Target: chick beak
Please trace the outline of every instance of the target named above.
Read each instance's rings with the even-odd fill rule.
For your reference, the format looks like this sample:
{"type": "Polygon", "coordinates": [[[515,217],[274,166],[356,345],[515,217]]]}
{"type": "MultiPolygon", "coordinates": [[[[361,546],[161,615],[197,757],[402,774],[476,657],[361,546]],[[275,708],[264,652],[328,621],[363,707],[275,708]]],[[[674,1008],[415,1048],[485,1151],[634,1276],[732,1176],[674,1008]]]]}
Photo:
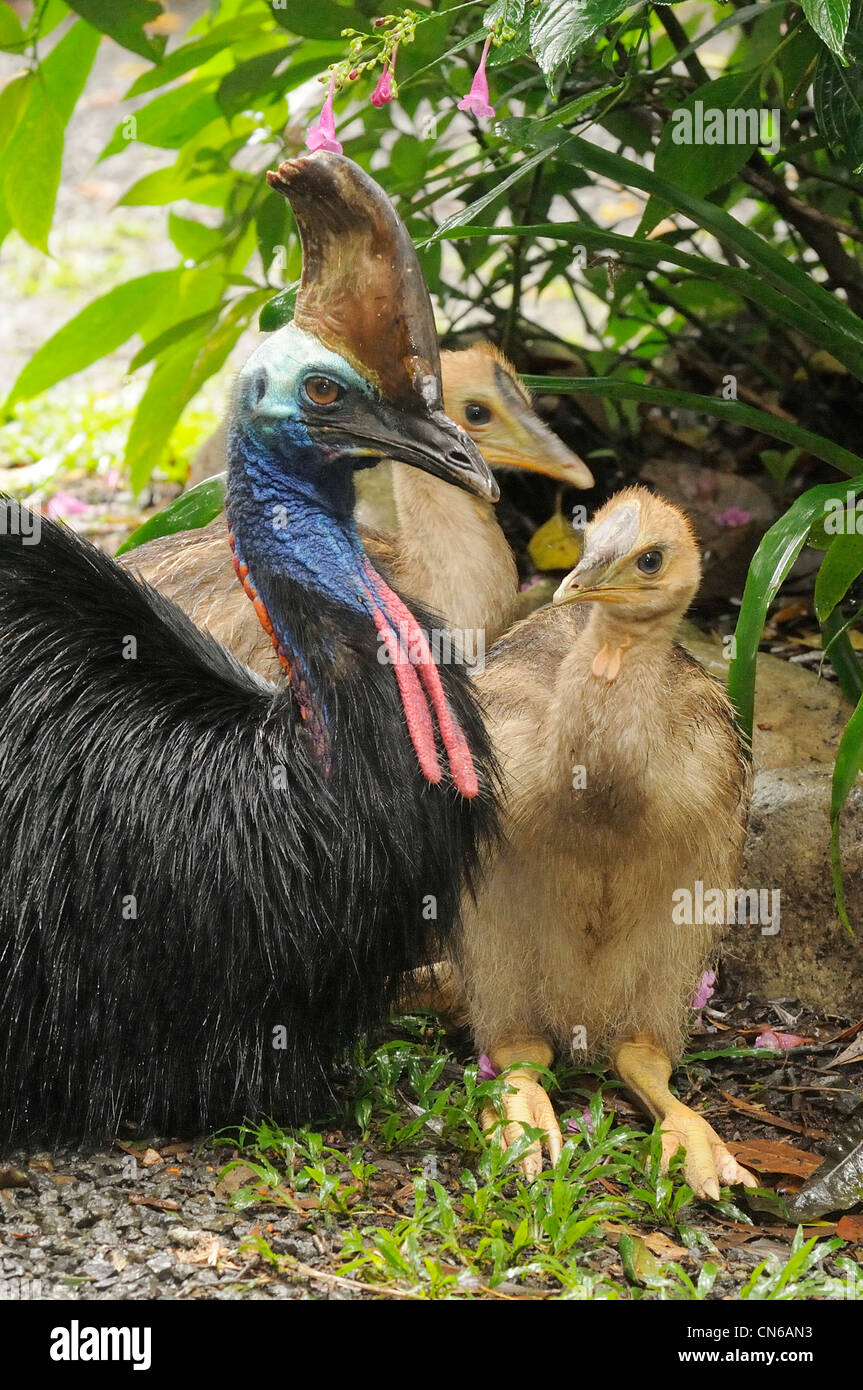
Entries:
{"type": "Polygon", "coordinates": [[[492,465],[514,467],[540,473],[585,491],[594,486],[594,479],[590,470],[581,458],[567,447],[563,442],[529,407],[509,407],[503,419],[500,434],[483,441],[484,453],[492,465]]]}
{"type": "Polygon", "coordinates": [[[614,586],[612,582],[618,566],[608,560],[587,551],[582,559],[563,580],[553,595],[552,604],[557,607],[570,603],[592,601],[598,602],[621,603],[632,591],[631,587],[614,586]]]}

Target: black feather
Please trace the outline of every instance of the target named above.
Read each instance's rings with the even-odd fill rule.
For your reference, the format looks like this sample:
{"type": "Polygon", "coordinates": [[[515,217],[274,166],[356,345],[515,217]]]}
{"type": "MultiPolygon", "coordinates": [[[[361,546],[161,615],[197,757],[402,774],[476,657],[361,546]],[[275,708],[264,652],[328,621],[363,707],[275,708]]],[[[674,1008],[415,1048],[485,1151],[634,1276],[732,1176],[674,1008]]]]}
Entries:
{"type": "Polygon", "coordinates": [[[353,1041],[385,1014],[400,972],[420,961],[432,931],[445,936],[457,915],[459,895],[493,826],[492,766],[487,740],[463,670],[442,669],[447,696],[465,731],[480,775],[481,795],[467,803],[447,781],[431,787],[418,771],[391,668],[380,664],[374,628],[345,608],[286,582],[278,600],[320,680],[332,750],[332,771],[324,774],[291,694],[256,677],[170,603],[67,530],[43,519],[39,544],[21,544],[12,503],[4,502],[7,523],[0,538],[0,836],[4,880],[0,908],[0,1139],[100,1137],[126,1118],[162,1132],[193,1132],[266,1113],[288,1123],[310,1117],[328,1103],[328,1074],[353,1041]],[[429,920],[428,896],[436,899],[436,920],[429,920]]]}

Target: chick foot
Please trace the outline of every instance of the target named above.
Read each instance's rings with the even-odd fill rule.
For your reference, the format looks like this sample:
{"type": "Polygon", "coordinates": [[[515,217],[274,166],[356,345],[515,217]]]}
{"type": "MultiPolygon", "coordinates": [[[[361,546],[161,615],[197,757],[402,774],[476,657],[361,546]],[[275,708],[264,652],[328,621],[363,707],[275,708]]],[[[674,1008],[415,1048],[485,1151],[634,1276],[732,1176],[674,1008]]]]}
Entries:
{"type": "Polygon", "coordinates": [[[696,1197],[718,1200],[721,1186],[742,1184],[748,1187],[758,1187],[757,1179],[734,1159],[723,1142],[706,1120],[674,1097],[668,1087],[672,1068],[668,1055],[647,1036],[639,1036],[620,1045],[614,1057],[614,1066],[624,1083],[654,1119],[660,1121],[662,1136],[662,1172],[667,1171],[671,1159],[681,1147],[685,1150],[684,1178],[696,1197]]]}
{"type": "Polygon", "coordinates": [[[543,1163],[543,1147],[547,1148],[552,1165],[560,1158],[563,1140],[552,1103],[544,1087],[537,1081],[534,1067],[547,1067],[553,1059],[552,1048],[543,1040],[533,1040],[503,1044],[490,1051],[490,1060],[497,1071],[506,1073],[504,1078],[510,1089],[502,1095],[500,1102],[503,1113],[503,1124],[496,1109],[489,1106],[483,1110],[482,1122],[485,1133],[505,1151],[524,1135],[524,1125],[545,1130],[545,1140],[533,1142],[518,1164],[520,1170],[529,1181],[540,1174],[543,1163]]]}
{"type": "Polygon", "coordinates": [[[678,1102],[673,1102],[662,1120],[662,1171],[667,1172],[670,1161],[680,1148],[685,1149],[684,1177],[695,1196],[718,1200],[721,1186],[740,1184],[749,1187],[757,1187],[758,1183],[753,1174],[739,1164],[707,1121],[690,1108],[678,1102]]]}

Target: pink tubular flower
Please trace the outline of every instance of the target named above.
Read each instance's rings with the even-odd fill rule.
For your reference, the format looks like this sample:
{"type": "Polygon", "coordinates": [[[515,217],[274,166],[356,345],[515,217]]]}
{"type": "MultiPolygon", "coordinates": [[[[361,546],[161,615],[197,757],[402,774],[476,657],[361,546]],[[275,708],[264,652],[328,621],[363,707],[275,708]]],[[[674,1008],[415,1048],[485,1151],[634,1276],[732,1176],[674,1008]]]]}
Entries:
{"type": "Polygon", "coordinates": [[[330,82],[329,89],[318,122],[309,127],[306,136],[306,146],[312,152],[322,149],[339,154],[343,153],[343,147],[336,137],[333,103],[335,90],[335,77],[330,82]]]}
{"type": "Polygon", "coordinates": [[[391,59],[386,62],[374,92],[371,97],[371,102],[374,106],[379,108],[391,102],[397,94],[394,82],[394,70],[398,49],[397,45],[393,51],[391,59]]]}
{"type": "Polygon", "coordinates": [[[485,43],[481,59],[473,80],[469,94],[458,103],[458,109],[484,119],[493,118],[496,110],[490,105],[490,99],[486,68],[487,60],[493,38],[490,34],[485,43]]]}
{"type": "Polygon", "coordinates": [[[483,1081],[493,1080],[498,1074],[490,1059],[486,1054],[481,1054],[478,1060],[478,1080],[483,1081]]]}

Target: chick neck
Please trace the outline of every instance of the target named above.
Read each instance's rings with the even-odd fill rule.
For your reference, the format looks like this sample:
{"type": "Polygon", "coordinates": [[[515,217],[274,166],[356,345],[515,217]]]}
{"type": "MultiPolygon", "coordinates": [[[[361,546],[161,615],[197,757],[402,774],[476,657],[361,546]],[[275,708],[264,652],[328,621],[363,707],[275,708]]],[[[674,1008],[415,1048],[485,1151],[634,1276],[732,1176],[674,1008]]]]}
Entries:
{"type": "Polygon", "coordinates": [[[417,469],[395,462],[392,468],[393,490],[399,529],[398,579],[402,588],[442,617],[450,629],[481,631],[488,648],[512,621],[518,590],[517,570],[512,551],[497,521],[492,505],[417,469]]]}
{"type": "Polygon", "coordinates": [[[641,617],[630,609],[624,613],[612,603],[594,601],[578,647],[591,656],[591,674],[597,678],[609,682],[617,681],[623,671],[637,665],[655,662],[668,652],[683,613],[676,608],[657,613],[645,613],[641,617]]]}

